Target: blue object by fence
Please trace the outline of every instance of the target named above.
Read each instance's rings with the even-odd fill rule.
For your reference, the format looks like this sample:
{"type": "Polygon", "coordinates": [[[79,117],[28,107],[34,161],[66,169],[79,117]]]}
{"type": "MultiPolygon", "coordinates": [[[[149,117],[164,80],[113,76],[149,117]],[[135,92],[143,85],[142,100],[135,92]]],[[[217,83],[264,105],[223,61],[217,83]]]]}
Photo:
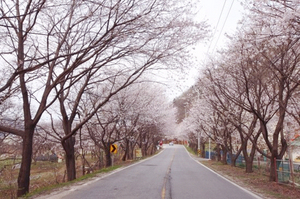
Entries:
{"type": "MultiPolygon", "coordinates": [[[[239,155],[236,161],[237,164],[242,164],[244,159],[242,155],[239,155]]],[[[231,164],[231,158],[230,154],[227,154],[227,158],[226,159],[228,164],[231,164]]],[[[217,155],[216,152],[210,152],[211,153],[210,156],[211,154],[210,158],[212,159],[215,159],[216,155],[217,155]]],[[[205,158],[209,159],[207,158],[209,158],[209,151],[205,151],[205,158]]],[[[223,151],[221,151],[221,156],[223,153],[223,151]]],[[[235,156],[235,154],[232,155],[235,156]]]]}

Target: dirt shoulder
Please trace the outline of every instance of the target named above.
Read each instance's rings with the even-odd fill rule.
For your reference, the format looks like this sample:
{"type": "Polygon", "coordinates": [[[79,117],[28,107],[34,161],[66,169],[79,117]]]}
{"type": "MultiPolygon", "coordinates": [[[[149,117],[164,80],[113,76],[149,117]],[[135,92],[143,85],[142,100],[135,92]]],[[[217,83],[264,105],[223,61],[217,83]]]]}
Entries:
{"type": "Polygon", "coordinates": [[[210,160],[209,161],[205,160],[199,160],[202,164],[213,170],[228,179],[242,187],[258,195],[263,198],[270,199],[300,199],[300,188],[295,188],[289,185],[278,184],[278,183],[269,181],[269,177],[264,169],[254,169],[254,173],[246,173],[244,168],[237,167],[233,167],[229,165],[223,165],[222,163],[210,160]]]}

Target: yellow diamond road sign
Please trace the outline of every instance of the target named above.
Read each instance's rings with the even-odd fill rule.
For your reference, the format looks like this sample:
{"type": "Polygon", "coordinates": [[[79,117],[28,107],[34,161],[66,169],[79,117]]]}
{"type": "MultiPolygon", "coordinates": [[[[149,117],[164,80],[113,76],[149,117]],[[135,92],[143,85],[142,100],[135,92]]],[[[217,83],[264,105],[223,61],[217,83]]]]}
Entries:
{"type": "Polygon", "coordinates": [[[117,151],[117,144],[111,144],[110,147],[110,151],[111,153],[115,153],[116,155],[117,151]]]}

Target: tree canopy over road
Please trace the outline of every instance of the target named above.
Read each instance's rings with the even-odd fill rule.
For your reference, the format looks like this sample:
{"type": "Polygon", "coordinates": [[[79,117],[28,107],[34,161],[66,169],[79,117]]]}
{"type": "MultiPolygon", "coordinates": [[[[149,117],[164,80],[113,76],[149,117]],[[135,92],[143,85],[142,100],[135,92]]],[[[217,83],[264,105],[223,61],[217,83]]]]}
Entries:
{"type": "MultiPolygon", "coordinates": [[[[103,107],[118,93],[139,80],[143,74],[150,70],[177,68],[183,67],[188,59],[188,47],[203,39],[207,32],[205,23],[193,21],[195,7],[192,1],[184,4],[170,0],[165,1],[147,0],[136,1],[132,0],[90,1],[67,0],[63,1],[54,0],[50,1],[44,0],[12,1],[2,0],[0,4],[1,20],[0,33],[1,48],[0,57],[1,65],[0,100],[1,116],[0,131],[4,133],[19,136],[22,140],[22,160],[18,180],[18,197],[29,191],[29,181],[35,131],[45,114],[50,115],[49,126],[60,123],[62,128],[39,128],[59,139],[66,153],[66,163],[68,180],[76,179],[74,154],[75,136],[88,122],[100,116],[103,107]]],[[[120,123],[115,123],[113,130],[118,132],[120,123]]]]}
{"type": "Polygon", "coordinates": [[[235,34],[230,36],[230,41],[225,49],[220,50],[219,54],[208,61],[206,68],[196,84],[185,94],[192,97],[185,97],[184,103],[188,103],[188,117],[184,119],[186,130],[194,136],[200,133],[204,143],[208,137],[216,143],[216,149],[221,159],[220,151],[223,151],[222,161],[226,164],[226,154],[231,154],[233,166],[237,157],[242,153],[246,163],[246,172],[252,172],[254,156],[258,153],[266,157],[271,161],[270,180],[276,181],[275,159],[282,159],[286,152],[288,145],[299,131],[299,108],[300,44],[299,40],[300,14],[299,1],[273,0],[269,1],[257,0],[244,3],[247,10],[244,18],[235,34]]]}

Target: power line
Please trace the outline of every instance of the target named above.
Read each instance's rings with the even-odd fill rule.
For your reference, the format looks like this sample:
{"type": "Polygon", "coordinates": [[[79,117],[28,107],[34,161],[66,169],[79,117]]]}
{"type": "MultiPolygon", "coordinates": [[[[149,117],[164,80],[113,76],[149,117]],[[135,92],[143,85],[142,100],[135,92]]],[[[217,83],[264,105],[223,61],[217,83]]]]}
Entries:
{"type": "MultiPolygon", "coordinates": [[[[216,27],[214,31],[213,37],[214,39],[214,37],[216,33],[216,31],[218,27],[221,17],[223,13],[224,8],[226,4],[227,0],[225,0],[223,4],[223,6],[220,14],[218,20],[216,27]]],[[[207,55],[212,44],[212,40],[213,41],[212,39],[211,41],[208,48],[207,53],[207,55]]]]}
{"type": "Polygon", "coordinates": [[[218,38],[212,51],[212,53],[215,49],[221,35],[223,31],[225,25],[227,21],[229,15],[231,11],[232,7],[234,3],[234,0],[233,0],[230,7],[225,20],[223,24],[222,28],[219,34],[218,38]]]}

